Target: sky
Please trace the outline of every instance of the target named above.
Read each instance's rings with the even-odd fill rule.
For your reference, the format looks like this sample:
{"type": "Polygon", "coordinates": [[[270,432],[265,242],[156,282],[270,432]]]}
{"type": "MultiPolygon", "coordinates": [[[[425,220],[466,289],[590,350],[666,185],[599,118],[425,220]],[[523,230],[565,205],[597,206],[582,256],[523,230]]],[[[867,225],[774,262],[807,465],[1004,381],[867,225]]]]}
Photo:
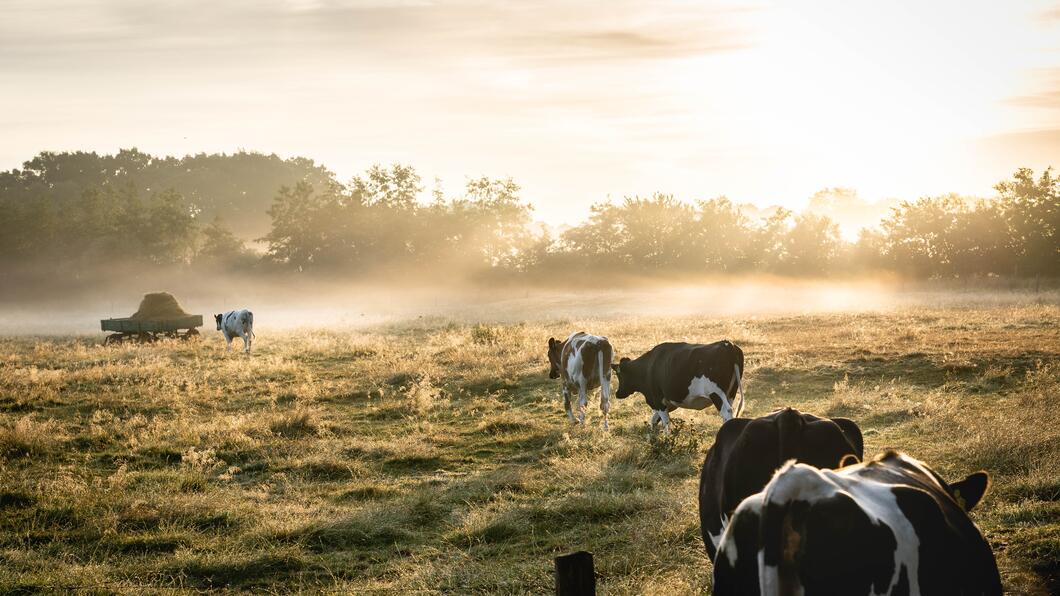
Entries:
{"type": "Polygon", "coordinates": [[[1060,2],[946,1],[697,2],[685,0],[450,1],[310,0],[0,0],[0,169],[16,168],[40,151],[140,149],[155,155],[251,150],[313,158],[346,179],[376,163],[406,163],[417,167],[429,192],[438,178],[451,195],[471,176],[513,177],[541,220],[557,226],[581,221],[595,202],[663,191],[691,201],[725,195],[737,202],[798,208],[823,187],[849,187],[868,201],[956,193],[984,196],[1019,167],[1060,166],[1060,2]]]}

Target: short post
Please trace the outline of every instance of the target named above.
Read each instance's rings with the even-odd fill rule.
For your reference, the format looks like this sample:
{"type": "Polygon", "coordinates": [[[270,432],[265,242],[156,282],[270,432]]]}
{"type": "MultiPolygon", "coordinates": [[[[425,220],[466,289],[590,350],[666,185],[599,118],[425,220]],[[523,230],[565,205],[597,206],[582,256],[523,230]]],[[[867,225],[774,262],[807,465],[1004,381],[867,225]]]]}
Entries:
{"type": "Polygon", "coordinates": [[[585,551],[579,551],[570,554],[554,557],[556,596],[595,596],[595,573],[592,553],[585,551]]]}

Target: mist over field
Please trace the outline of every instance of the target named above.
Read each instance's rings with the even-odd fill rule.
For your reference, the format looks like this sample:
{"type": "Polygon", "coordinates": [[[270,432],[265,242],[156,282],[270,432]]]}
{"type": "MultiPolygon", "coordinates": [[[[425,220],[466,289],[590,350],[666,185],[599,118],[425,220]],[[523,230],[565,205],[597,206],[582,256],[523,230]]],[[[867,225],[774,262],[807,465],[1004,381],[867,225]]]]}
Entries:
{"type": "Polygon", "coordinates": [[[912,282],[888,278],[857,281],[783,279],[774,277],[701,279],[694,282],[656,279],[626,280],[616,287],[568,284],[559,286],[502,284],[493,287],[459,283],[423,285],[410,278],[407,283],[373,284],[342,284],[292,279],[286,282],[264,279],[187,274],[157,276],[143,275],[92,287],[75,294],[36,292],[0,303],[0,335],[100,335],[99,319],[131,316],[144,293],[156,291],[172,291],[187,312],[204,315],[207,334],[213,334],[212,314],[248,307],[255,313],[256,332],[266,337],[279,330],[352,330],[419,319],[460,323],[581,320],[612,320],[631,317],[699,316],[709,320],[763,316],[881,312],[943,306],[956,308],[1060,304],[1060,287],[1051,282],[979,282],[973,284],[912,282]]]}

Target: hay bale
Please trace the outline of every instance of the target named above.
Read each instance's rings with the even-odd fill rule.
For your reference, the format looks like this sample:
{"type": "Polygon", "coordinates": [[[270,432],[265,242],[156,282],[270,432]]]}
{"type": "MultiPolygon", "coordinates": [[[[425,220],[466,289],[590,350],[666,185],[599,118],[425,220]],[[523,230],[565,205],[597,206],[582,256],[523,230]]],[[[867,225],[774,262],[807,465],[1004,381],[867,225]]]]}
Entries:
{"type": "Polygon", "coordinates": [[[136,313],[131,316],[132,319],[142,320],[151,319],[167,319],[180,318],[190,316],[189,313],[185,312],[176,299],[176,298],[167,292],[160,292],[145,294],[136,313]]]}

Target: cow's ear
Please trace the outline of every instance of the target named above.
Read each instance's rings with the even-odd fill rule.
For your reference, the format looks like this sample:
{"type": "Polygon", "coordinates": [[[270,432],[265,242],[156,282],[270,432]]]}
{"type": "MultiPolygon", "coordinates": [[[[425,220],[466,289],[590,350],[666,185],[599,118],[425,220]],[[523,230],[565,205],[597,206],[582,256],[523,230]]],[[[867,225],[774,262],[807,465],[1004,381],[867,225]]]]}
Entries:
{"type": "Polygon", "coordinates": [[[550,337],[548,341],[548,344],[550,349],[554,347],[554,346],[557,341],[554,337],[550,337]]]}
{"type": "Polygon", "coordinates": [[[846,454],[840,458],[839,465],[840,468],[859,463],[859,459],[856,455],[852,454],[846,454]]]}
{"type": "Polygon", "coordinates": [[[953,497],[965,512],[971,511],[980,501],[987,491],[990,483],[989,474],[983,470],[972,474],[960,481],[950,484],[950,490],[953,497]]]}
{"type": "Polygon", "coordinates": [[[618,372],[620,371],[620,364],[616,364],[612,363],[611,366],[612,370],[617,373],[618,372]]]}
{"type": "Polygon", "coordinates": [[[632,360],[628,357],[622,357],[620,360],[620,365],[631,361],[632,360]]]}

